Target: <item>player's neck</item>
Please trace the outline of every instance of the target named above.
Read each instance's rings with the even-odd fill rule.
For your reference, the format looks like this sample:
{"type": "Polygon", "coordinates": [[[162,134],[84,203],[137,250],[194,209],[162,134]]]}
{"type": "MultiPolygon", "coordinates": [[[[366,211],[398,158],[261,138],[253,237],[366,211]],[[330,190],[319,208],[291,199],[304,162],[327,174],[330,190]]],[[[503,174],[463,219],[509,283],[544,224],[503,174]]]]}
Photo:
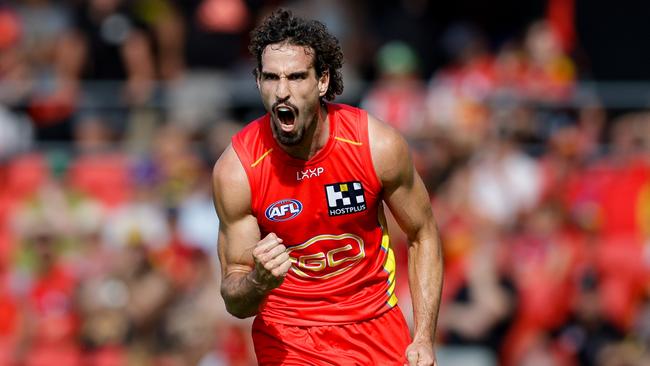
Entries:
{"type": "Polygon", "coordinates": [[[300,143],[293,146],[289,146],[279,143],[280,147],[289,155],[297,159],[308,160],[314,156],[327,144],[329,137],[329,128],[330,126],[327,105],[323,104],[319,108],[314,121],[306,131],[304,137],[300,143]]]}

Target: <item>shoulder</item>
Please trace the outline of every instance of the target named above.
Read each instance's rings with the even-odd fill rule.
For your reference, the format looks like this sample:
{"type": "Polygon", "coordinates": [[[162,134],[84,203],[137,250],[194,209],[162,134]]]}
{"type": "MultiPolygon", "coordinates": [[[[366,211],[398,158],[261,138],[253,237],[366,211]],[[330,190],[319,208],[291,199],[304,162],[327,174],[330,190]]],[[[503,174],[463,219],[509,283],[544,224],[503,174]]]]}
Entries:
{"type": "Polygon", "coordinates": [[[339,120],[347,121],[351,124],[355,124],[364,121],[363,118],[367,112],[364,109],[350,105],[342,103],[327,103],[329,107],[328,111],[336,115],[339,120]]]}
{"type": "Polygon", "coordinates": [[[240,141],[244,144],[259,138],[263,133],[263,123],[265,123],[267,115],[264,115],[248,123],[239,131],[233,135],[233,141],[240,141]]]}
{"type": "Polygon", "coordinates": [[[232,148],[241,161],[246,166],[250,165],[261,154],[270,148],[269,143],[270,139],[272,139],[270,128],[268,128],[269,122],[268,114],[246,124],[240,131],[233,135],[231,142],[232,148]]]}
{"type": "Polygon", "coordinates": [[[212,182],[215,205],[221,218],[222,215],[228,216],[232,213],[250,211],[251,202],[250,200],[251,194],[246,173],[242,164],[234,150],[231,144],[229,145],[215,164],[212,173],[212,182]]]}
{"type": "Polygon", "coordinates": [[[368,131],[369,143],[374,166],[378,177],[382,184],[389,184],[396,181],[410,170],[412,164],[409,152],[409,148],[407,142],[399,132],[389,125],[369,114],[368,115],[368,131]]]}
{"type": "Polygon", "coordinates": [[[220,183],[232,183],[239,180],[240,176],[245,177],[244,169],[241,162],[238,157],[232,145],[230,143],[216,162],[213,168],[212,175],[213,179],[220,183]],[[240,171],[243,174],[236,174],[240,171]]]}

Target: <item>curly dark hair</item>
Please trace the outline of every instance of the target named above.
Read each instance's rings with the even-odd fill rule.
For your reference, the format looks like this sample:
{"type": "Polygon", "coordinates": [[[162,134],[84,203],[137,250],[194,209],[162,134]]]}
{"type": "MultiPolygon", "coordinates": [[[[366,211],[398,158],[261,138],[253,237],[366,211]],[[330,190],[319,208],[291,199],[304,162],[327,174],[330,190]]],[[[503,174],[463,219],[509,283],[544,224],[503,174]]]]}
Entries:
{"type": "Polygon", "coordinates": [[[343,64],[343,55],[337,38],[329,33],[325,25],[318,21],[302,19],[293,15],[290,10],[280,9],[275,11],[264,20],[262,24],[252,31],[249,50],[257,61],[257,65],[253,72],[257,78],[262,67],[261,62],[262,54],[267,45],[285,42],[293,45],[309,47],[314,51],[314,67],[318,76],[321,77],[325,72],[329,72],[329,86],[324,98],[330,101],[343,92],[343,85],[342,76],[340,70],[343,64]]]}

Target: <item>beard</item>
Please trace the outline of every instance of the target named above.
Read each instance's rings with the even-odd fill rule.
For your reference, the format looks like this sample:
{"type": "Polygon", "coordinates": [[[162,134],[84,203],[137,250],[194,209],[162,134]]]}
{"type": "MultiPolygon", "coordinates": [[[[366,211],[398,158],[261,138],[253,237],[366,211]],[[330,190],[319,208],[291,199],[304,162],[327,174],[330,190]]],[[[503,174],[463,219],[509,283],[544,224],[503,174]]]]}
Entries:
{"type": "Polygon", "coordinates": [[[274,120],[272,124],[272,128],[275,136],[279,142],[283,145],[288,146],[294,146],[299,144],[303,140],[304,134],[304,127],[298,129],[298,130],[291,132],[286,132],[282,130],[278,127],[277,122],[274,120]]]}
{"type": "Polygon", "coordinates": [[[298,112],[299,108],[287,100],[278,100],[271,106],[272,124],[273,132],[279,143],[286,146],[294,146],[299,144],[303,140],[304,134],[304,126],[295,130],[299,113],[298,112]],[[283,131],[280,127],[280,123],[282,123],[281,117],[277,113],[277,107],[280,105],[284,105],[292,109],[292,117],[294,126],[294,130],[289,132],[283,131]]]}

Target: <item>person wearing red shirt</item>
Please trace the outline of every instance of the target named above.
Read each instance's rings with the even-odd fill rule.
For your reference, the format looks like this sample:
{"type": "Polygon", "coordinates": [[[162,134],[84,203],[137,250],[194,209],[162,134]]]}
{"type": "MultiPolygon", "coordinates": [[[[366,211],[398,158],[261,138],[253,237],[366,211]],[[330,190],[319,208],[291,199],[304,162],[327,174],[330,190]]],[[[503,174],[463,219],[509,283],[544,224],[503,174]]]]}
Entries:
{"type": "Polygon", "coordinates": [[[329,102],[343,90],[341,75],[342,55],[338,42],[321,23],[296,17],[289,11],[277,10],[253,31],[250,48],[257,61],[256,80],[267,114],[252,122],[237,134],[215,165],[213,172],[214,201],[220,221],[218,250],[222,274],[221,292],[228,311],[239,319],[254,315],[253,340],[258,361],[261,365],[435,365],[434,339],[442,285],[442,261],[440,243],[427,192],[413,165],[406,142],[394,129],[358,108],[329,102]],[[383,206],[384,202],[409,238],[409,282],[414,310],[415,328],[412,339],[395,297],[395,259],[386,227],[383,206]]]}

